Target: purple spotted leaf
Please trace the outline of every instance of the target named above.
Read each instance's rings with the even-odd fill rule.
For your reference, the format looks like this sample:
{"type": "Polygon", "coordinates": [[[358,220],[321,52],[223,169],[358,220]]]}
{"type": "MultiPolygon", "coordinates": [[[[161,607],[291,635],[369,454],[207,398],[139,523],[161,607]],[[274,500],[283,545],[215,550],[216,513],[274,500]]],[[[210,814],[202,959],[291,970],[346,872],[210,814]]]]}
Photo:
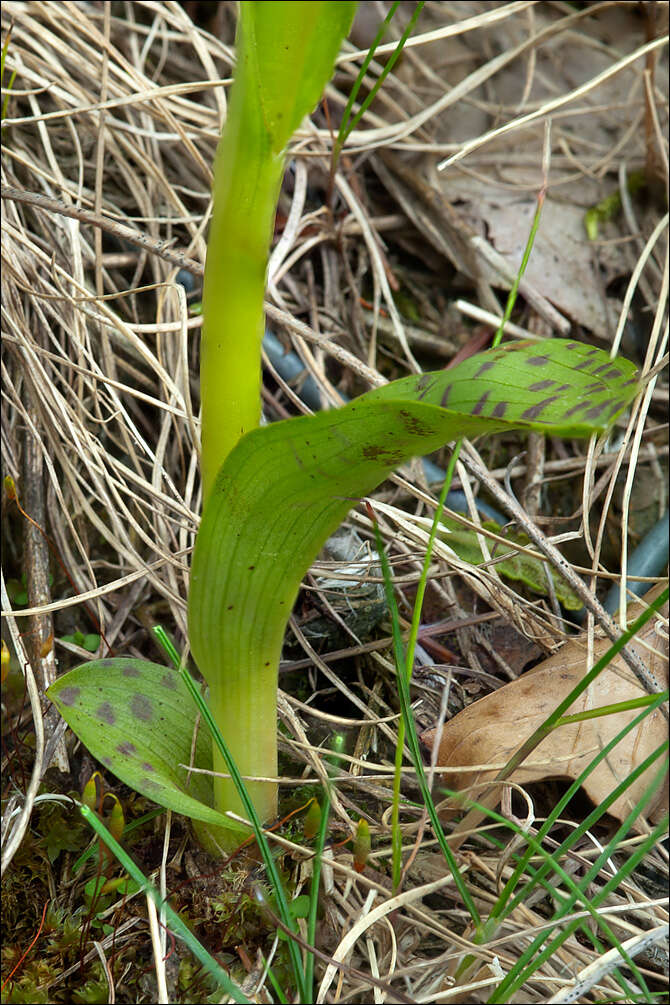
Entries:
{"type": "MultiPolygon", "coordinates": [[[[286,623],[302,579],[327,537],[336,529],[352,506],[412,456],[429,453],[451,440],[514,429],[543,431],[554,436],[586,436],[606,429],[639,391],[636,367],[624,359],[610,360],[606,352],[571,341],[517,342],[468,359],[451,370],[405,378],[363,395],[343,408],[279,422],[248,432],[228,455],[207,500],[193,556],[189,602],[189,632],[192,652],[209,685],[211,709],[243,775],[268,776],[276,773],[276,677],[286,623]]],[[[237,807],[231,785],[215,781],[216,804],[237,807]]],[[[226,769],[214,753],[216,770],[226,769]]]]}
{"type": "MultiPolygon", "coordinates": [[[[123,782],[160,805],[207,824],[232,826],[228,820],[212,808],[212,776],[195,772],[188,775],[196,716],[195,706],[179,674],[171,669],[135,658],[108,658],[85,663],[62,676],[48,689],[47,695],[93,756],[123,782]]],[[[199,729],[195,747],[194,767],[212,770],[211,740],[205,727],[199,729]]]]}
{"type": "MultiPolygon", "coordinates": [[[[496,348],[470,358],[451,370],[404,378],[364,395],[359,401],[396,400],[406,396],[426,404],[436,405],[452,413],[463,413],[469,427],[475,417],[491,420],[490,431],[494,431],[493,423],[500,420],[510,428],[527,428],[565,436],[588,436],[606,429],[638,392],[638,376],[636,368],[625,359],[612,360],[601,350],[569,340],[548,340],[540,342],[521,341],[496,348]]],[[[473,430],[485,432],[486,426],[473,430]]]]}

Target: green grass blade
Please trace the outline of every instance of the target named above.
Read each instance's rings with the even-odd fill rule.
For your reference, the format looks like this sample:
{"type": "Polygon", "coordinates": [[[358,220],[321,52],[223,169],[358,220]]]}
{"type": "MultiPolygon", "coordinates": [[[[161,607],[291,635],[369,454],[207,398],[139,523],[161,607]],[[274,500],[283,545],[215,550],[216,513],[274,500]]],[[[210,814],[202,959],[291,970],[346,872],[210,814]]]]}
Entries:
{"type": "MultiPolygon", "coordinates": [[[[280,916],[291,931],[297,931],[296,921],[290,911],[287,897],[269,845],[252,801],[249,796],[245,783],[238,770],[204,699],[189,673],[182,665],[182,659],[161,625],[153,628],[154,634],[175,667],[183,677],[189,692],[209,729],[211,735],[227,762],[229,770],[253,829],[255,838],[262,855],[271,885],[274,891],[280,916]]],[[[308,978],[308,972],[303,970],[298,947],[294,942],[290,940],[289,947],[296,983],[309,998],[312,982],[308,978]]],[[[314,960],[310,955],[307,961],[314,960]]]]}
{"type": "MultiPolygon", "coordinates": [[[[297,933],[297,924],[290,911],[289,904],[277,866],[254,805],[243,779],[223,737],[197,685],[186,668],[182,666],[180,673],[199,712],[220,752],[236,788],[246,816],[251,823],[253,832],[264,862],[269,880],[276,898],[279,915],[289,931],[297,933]]],[[[288,948],[297,989],[305,1001],[309,1000],[307,996],[308,991],[299,946],[295,941],[289,938],[288,948]]]]}
{"type": "MultiPolygon", "coordinates": [[[[323,856],[330,815],[331,800],[330,783],[325,783],[324,788],[324,795],[319,828],[316,840],[310,894],[310,902],[307,923],[307,940],[310,945],[315,945],[321,870],[323,856]]],[[[308,992],[308,1001],[314,1000],[314,970],[315,958],[313,954],[308,954],[305,969],[305,985],[308,992]]]]}
{"type": "Polygon", "coordinates": [[[617,654],[664,604],[668,600],[669,589],[667,588],[650,604],[596,663],[573,690],[563,699],[547,718],[523,744],[496,778],[497,781],[507,778],[535,748],[550,731],[557,727],[559,720],[577,699],[595,680],[617,654]]]}
{"type": "MultiPolygon", "coordinates": [[[[507,1002],[545,960],[549,958],[573,933],[581,922],[570,922],[561,933],[552,940],[535,956],[547,936],[543,933],[533,941],[488,1000],[488,1005],[496,1005],[507,1002]]],[[[600,925],[605,921],[597,915],[597,908],[621,883],[634,869],[655,844],[667,831],[668,818],[666,814],[665,819],[653,829],[651,833],[624,864],[617,874],[600,888],[592,897],[590,905],[600,925]]],[[[640,800],[618,830],[611,843],[612,845],[625,835],[643,810],[650,797],[649,793],[640,800]]],[[[585,890],[611,854],[609,847],[597,859],[582,881],[581,885],[585,890]]],[[[559,910],[560,915],[569,913],[573,908],[574,898],[566,900],[559,910]]],[[[626,961],[633,971],[637,970],[633,962],[626,959],[627,955],[619,946],[622,957],[626,961]]],[[[614,945],[617,939],[612,938],[614,945]]],[[[662,775],[659,771],[659,781],[662,775]]]]}
{"type": "Polygon", "coordinates": [[[81,804],[79,808],[83,817],[114,855],[125,870],[138,884],[146,895],[151,898],[159,911],[164,913],[171,930],[182,939],[191,952],[213,978],[218,981],[225,993],[240,1005],[250,1005],[250,1001],[232,981],[229,976],[201,944],[169,904],[164,901],[159,892],[144,875],[139,868],[89,807],[81,804]]]}
{"type": "MultiPolygon", "coordinates": [[[[581,721],[586,721],[601,717],[648,706],[654,703],[656,695],[650,694],[638,698],[592,709],[571,715],[562,716],[555,724],[555,728],[565,725],[581,721]]],[[[670,693],[666,691],[661,693],[665,701],[667,701],[670,693]]]]}
{"type": "MultiPolygon", "coordinates": [[[[4,76],[5,62],[10,42],[14,22],[12,18],[0,55],[0,82],[4,89],[4,76]]],[[[8,83],[5,96],[2,105],[2,119],[6,118],[9,101],[18,70],[13,70],[8,83]]]]}
{"type": "Polygon", "coordinates": [[[478,911],[460,872],[456,859],[448,845],[428,786],[411,708],[405,656],[391,572],[378,525],[371,507],[368,508],[372,514],[378,553],[380,557],[388,605],[391,616],[397,679],[404,724],[413,765],[433,830],[456,885],[476,929],[480,929],[481,921],[478,911]]]}
{"type": "MultiPolygon", "coordinates": [[[[435,542],[463,441],[460,437],[454,447],[445,474],[445,478],[434,514],[416,594],[408,643],[405,656],[407,682],[411,680],[415,653],[429,570],[435,542]]],[[[403,751],[405,735],[404,718],[399,724],[394,773],[392,816],[392,873],[394,888],[399,884],[401,873],[401,838],[399,830],[399,800],[403,751]]],[[[505,326],[511,315],[517,297],[519,285],[528,264],[540,220],[545,191],[544,186],[539,195],[533,221],[520,266],[507,298],[505,311],[499,327],[495,334],[492,347],[496,349],[502,338],[505,326]]]]}
{"type": "Polygon", "coordinates": [[[353,127],[349,125],[351,119],[353,107],[369,66],[384,35],[400,4],[399,0],[395,1],[391,6],[376,35],[364,59],[352,88],[343,113],[332,155],[331,168],[331,174],[333,174],[341,152],[342,147],[353,127]]]}
{"type": "MultiPolygon", "coordinates": [[[[574,781],[559,800],[538,832],[536,840],[540,842],[546,837],[565,808],[591,772],[603,761],[611,755],[619,743],[634,729],[641,727],[646,717],[667,700],[663,695],[655,696],[652,705],[629,723],[599,752],[585,769],[574,781]]],[[[639,765],[632,771],[630,776],[619,784],[601,804],[592,810],[556,849],[554,856],[565,855],[581,837],[588,830],[598,821],[607,810],[646,769],[639,765]]],[[[512,897],[513,892],[533,853],[528,849],[521,857],[512,875],[503,888],[497,901],[490,914],[490,925],[495,926],[512,912],[532,891],[534,883],[525,888],[524,892],[512,897]]],[[[536,882],[543,878],[550,866],[547,859],[547,865],[540,868],[536,875],[536,882]]],[[[664,749],[661,745],[650,760],[650,764],[663,753],[664,749]]]]}
{"type": "Polygon", "coordinates": [[[414,28],[424,5],[425,0],[418,0],[415,10],[390,58],[384,67],[379,77],[364,100],[358,112],[351,118],[352,108],[365,75],[384,34],[387,27],[394,15],[399,3],[394,3],[381,26],[370,48],[362,65],[344,112],[343,117],[333,151],[332,162],[335,167],[337,163],[343,146],[351,132],[355,129],[363,116],[374,100],[379,90],[400,56],[406,42],[414,28]]]}

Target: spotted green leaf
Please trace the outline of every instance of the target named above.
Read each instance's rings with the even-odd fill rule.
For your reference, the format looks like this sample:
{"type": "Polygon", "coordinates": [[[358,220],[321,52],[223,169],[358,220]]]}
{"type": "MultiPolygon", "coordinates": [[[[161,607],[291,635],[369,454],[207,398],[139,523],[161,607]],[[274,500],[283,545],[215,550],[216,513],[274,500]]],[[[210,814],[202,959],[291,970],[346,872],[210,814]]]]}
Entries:
{"type": "MultiPolygon", "coordinates": [[[[230,822],[212,807],[212,783],[209,775],[194,772],[187,778],[191,756],[196,714],[195,707],[179,674],[171,669],[135,658],[108,658],[85,663],[62,676],[48,689],[47,695],[92,755],[127,785],[164,807],[211,825],[224,824],[230,828],[230,822]]],[[[202,728],[197,735],[194,766],[212,770],[211,739],[202,728]]]]}
{"type": "MultiPolygon", "coordinates": [[[[327,537],[335,530],[358,499],[373,490],[391,471],[413,456],[430,452],[460,436],[472,437],[511,429],[540,430],[552,435],[585,436],[606,429],[639,391],[635,366],[623,359],[611,361],[605,352],[571,341],[517,342],[467,360],[451,370],[409,377],[372,391],[336,411],[288,420],[248,432],[223,463],[205,507],[193,557],[189,603],[189,631],[192,651],[209,686],[212,711],[243,775],[268,776],[276,774],[276,677],[286,622],[302,579],[327,537]]],[[[216,805],[240,810],[236,795],[228,782],[216,779],[216,805]]],[[[260,816],[272,817],[272,800],[265,783],[259,783],[260,816]]],[[[215,770],[226,770],[214,752],[215,770]]]]}

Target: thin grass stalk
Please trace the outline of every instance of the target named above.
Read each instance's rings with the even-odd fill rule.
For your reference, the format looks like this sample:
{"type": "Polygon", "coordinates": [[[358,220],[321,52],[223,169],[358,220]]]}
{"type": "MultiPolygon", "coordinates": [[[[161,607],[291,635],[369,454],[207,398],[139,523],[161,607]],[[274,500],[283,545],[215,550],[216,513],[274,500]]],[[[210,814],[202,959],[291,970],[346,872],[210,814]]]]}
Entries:
{"type": "Polygon", "coordinates": [[[352,109],[368,68],[384,35],[399,5],[399,1],[393,4],[382,24],[362,64],[344,111],[337,138],[333,147],[331,177],[334,173],[344,144],[349,135],[356,127],[375,98],[386,78],[392,71],[418,19],[426,0],[419,0],[411,18],[382,72],[352,119],[352,109]]]}
{"type": "MultiPolygon", "coordinates": [[[[197,685],[186,668],[182,665],[180,673],[226,765],[250,823],[265,865],[269,881],[276,897],[279,915],[289,931],[298,934],[296,921],[291,913],[282,881],[256,809],[242,777],[205,700],[200,693],[197,685]]],[[[303,965],[298,944],[289,937],[288,948],[297,989],[304,1000],[309,1001],[303,965]]]]}
{"type": "MultiPolygon", "coordinates": [[[[0,82],[4,89],[4,72],[6,56],[8,51],[13,25],[13,20],[8,30],[0,55],[0,82]]],[[[10,77],[2,104],[2,119],[7,118],[7,111],[13,87],[18,70],[14,69],[10,77]]],[[[3,130],[3,137],[5,131],[3,130]]]]}
{"type": "MultiPolygon", "coordinates": [[[[408,684],[411,679],[425,593],[434,544],[463,441],[459,439],[454,446],[448,465],[432,523],[416,594],[409,636],[403,664],[408,684]]],[[[538,195],[536,208],[520,266],[512,284],[501,321],[492,341],[492,348],[497,347],[502,339],[506,325],[510,318],[517,298],[519,286],[527,267],[538,230],[546,194],[550,140],[550,126],[548,122],[545,129],[543,160],[545,179],[538,195]]],[[[402,718],[399,722],[394,771],[392,814],[392,877],[394,888],[399,885],[402,872],[402,840],[399,821],[399,806],[402,762],[405,737],[405,724],[402,718]]]]}
{"type": "Polygon", "coordinates": [[[200,943],[180,917],[161,896],[160,892],[156,889],[95,814],[87,805],[79,804],[79,810],[85,820],[114,855],[125,870],[141,888],[143,893],[151,898],[159,911],[163,911],[172,931],[182,939],[191,952],[213,978],[218,981],[224,992],[237,1003],[244,1005],[250,1005],[250,1001],[234,983],[223,969],[200,943]]]}
{"type": "MultiPolygon", "coordinates": [[[[497,1005],[509,1001],[511,997],[526,981],[574,932],[580,925],[579,920],[571,923],[533,960],[534,954],[546,938],[544,932],[534,940],[489,999],[487,1005],[497,1005]],[[524,969],[532,959],[532,967],[524,969]]],[[[667,814],[616,874],[591,898],[591,906],[595,912],[600,905],[633,871],[660,838],[667,832],[668,818],[667,814]]],[[[621,825],[609,845],[596,860],[584,878],[581,885],[585,891],[610,856],[612,847],[624,836],[640,815],[652,794],[653,786],[647,791],[621,825]]],[[[559,918],[573,909],[574,899],[568,899],[559,910],[559,918]]],[[[622,957],[633,971],[638,970],[623,949],[618,947],[622,957]]],[[[658,782],[662,780],[665,768],[658,772],[658,782]]],[[[604,920],[598,917],[599,924],[604,920]]]]}
{"type": "MultiPolygon", "coordinates": [[[[538,884],[542,884],[553,897],[556,893],[555,889],[543,881],[552,870],[560,877],[572,894],[583,902],[585,908],[614,945],[618,947],[618,941],[605,919],[598,915],[589,898],[585,885],[577,885],[560,864],[560,860],[580,838],[587,831],[606,813],[609,807],[622,794],[667,751],[668,743],[661,745],[603,800],[570,834],[552,854],[548,854],[541,843],[569,800],[564,796],[538,833],[532,838],[510,821],[506,823],[525,840],[527,848],[481,930],[472,939],[478,945],[486,944],[494,938],[502,923],[526,900],[538,884]],[[532,855],[540,855],[544,860],[543,864],[536,870],[512,900],[509,895],[521,874],[525,870],[532,855]]],[[[618,742],[629,732],[644,720],[644,713],[631,723],[599,753],[570,788],[571,797],[594,768],[609,755],[618,742]]],[[[462,978],[476,961],[476,956],[470,954],[463,959],[455,976],[462,978]]],[[[505,824],[506,818],[478,803],[472,803],[473,808],[483,809],[491,819],[505,824]]],[[[657,786],[654,780],[644,795],[651,797],[657,786]]],[[[604,858],[610,857],[614,849],[614,841],[610,841],[604,858]]],[[[668,769],[666,764],[659,773],[659,778],[668,769]]],[[[557,922],[567,912],[561,909],[557,922]]],[[[656,708],[663,702],[660,698],[655,703],[656,708]]]]}
{"type": "MultiPolygon", "coordinates": [[[[307,940],[310,945],[315,945],[321,869],[330,814],[331,802],[330,780],[327,780],[323,787],[324,798],[315,848],[310,895],[310,903],[307,924],[307,940]]],[[[305,966],[305,983],[311,997],[307,1000],[314,1000],[314,967],[315,959],[314,954],[308,954],[305,966]]],[[[335,737],[335,744],[340,745],[342,737],[339,735],[335,737]]]]}
{"type": "Polygon", "coordinates": [[[288,1001],[271,967],[269,967],[267,971],[267,975],[270,982],[281,1005],[288,1005],[288,1001]]]}
{"type": "MultiPolygon", "coordinates": [[[[569,802],[595,768],[610,755],[615,748],[632,730],[641,726],[645,718],[667,699],[667,694],[655,697],[653,708],[635,718],[608,743],[573,782],[555,806],[538,832],[535,841],[543,841],[569,802]]],[[[530,847],[521,857],[492,910],[487,923],[496,926],[512,913],[528,896],[534,887],[552,867],[549,859],[537,872],[532,882],[528,884],[511,900],[511,894],[528,864],[533,852],[530,847]]],[[[627,779],[621,782],[567,837],[552,854],[551,859],[566,854],[576,843],[603,815],[610,807],[643,772],[639,765],[627,779]]],[[[493,931],[486,931],[489,939],[493,937],[493,931]]],[[[651,762],[660,755],[657,751],[651,762]]],[[[662,746],[657,749],[662,752],[662,746]]]]}
{"type": "Polygon", "coordinates": [[[619,651],[627,644],[652,616],[668,599],[670,589],[666,588],[632,624],[596,663],[591,670],[559,704],[547,718],[521,746],[496,778],[496,782],[506,778],[521,764],[546,736],[556,728],[563,714],[603,671],[619,651]]]}
{"type": "Polygon", "coordinates": [[[387,600],[391,618],[396,670],[402,714],[407,736],[407,741],[416,775],[435,835],[465,906],[477,931],[481,924],[480,916],[459,869],[457,861],[446,840],[427,782],[411,710],[408,680],[406,676],[402,634],[400,626],[398,609],[393,587],[392,574],[377,521],[372,508],[368,503],[368,511],[373,524],[378,553],[379,553],[387,600]]]}
{"type": "MultiPolygon", "coordinates": [[[[328,785],[324,785],[324,801],[321,810],[321,818],[313,860],[309,910],[307,922],[307,940],[310,945],[315,945],[321,870],[324,849],[330,813],[331,799],[328,785]]],[[[308,1000],[314,1000],[314,971],[315,957],[311,953],[307,955],[305,963],[305,983],[310,996],[308,1000]]]]}
{"type": "MultiPolygon", "coordinates": [[[[649,694],[638,698],[598,707],[593,709],[561,717],[555,724],[555,728],[566,725],[620,713],[621,712],[634,710],[637,708],[645,708],[654,703],[655,695],[649,694]]],[[[663,692],[666,700],[668,696],[668,692],[663,692]]]]}

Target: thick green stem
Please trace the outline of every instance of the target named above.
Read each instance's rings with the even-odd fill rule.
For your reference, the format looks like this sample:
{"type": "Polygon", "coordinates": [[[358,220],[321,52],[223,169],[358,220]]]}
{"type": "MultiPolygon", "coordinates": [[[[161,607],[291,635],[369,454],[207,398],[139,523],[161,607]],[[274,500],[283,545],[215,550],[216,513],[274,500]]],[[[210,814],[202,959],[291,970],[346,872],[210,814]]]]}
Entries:
{"type": "Polygon", "coordinates": [[[224,131],[217,151],[214,176],[213,207],[204,280],[203,301],[204,322],[201,349],[202,447],[203,498],[206,502],[220,466],[242,435],[260,424],[260,365],[266,271],[286,146],[303,117],[312,111],[330,77],[339,46],[351,23],[356,4],[347,2],[241,2],[236,43],[237,63],[224,131]]]}
{"type": "Polygon", "coordinates": [[[219,467],[242,435],[260,424],[261,343],[263,332],[263,305],[268,252],[273,230],[276,205],[283,169],[283,156],[272,153],[268,136],[259,126],[253,105],[253,88],[246,61],[241,61],[229,105],[227,123],[217,151],[214,176],[214,199],[204,279],[203,302],[204,321],[201,345],[202,454],[203,498],[207,499],[219,467]]]}
{"type": "MultiPolygon", "coordinates": [[[[277,665],[267,668],[249,667],[241,668],[214,692],[210,691],[209,706],[241,774],[245,779],[246,788],[261,821],[271,821],[277,814],[277,781],[263,782],[246,780],[249,776],[277,778],[277,665]]],[[[246,816],[240,798],[233,782],[228,778],[214,777],[214,806],[246,816]]],[[[213,767],[215,772],[228,773],[228,767],[215,744],[213,751],[213,767]]]]}

